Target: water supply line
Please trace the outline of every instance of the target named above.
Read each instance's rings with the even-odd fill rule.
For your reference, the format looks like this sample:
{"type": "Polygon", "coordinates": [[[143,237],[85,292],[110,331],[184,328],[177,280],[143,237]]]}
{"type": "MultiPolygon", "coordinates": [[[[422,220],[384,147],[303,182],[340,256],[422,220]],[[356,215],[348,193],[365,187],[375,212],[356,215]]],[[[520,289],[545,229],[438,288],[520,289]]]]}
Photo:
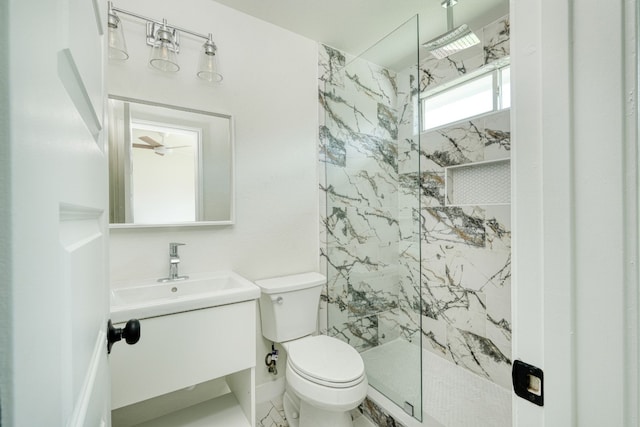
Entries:
{"type": "Polygon", "coordinates": [[[276,364],[277,364],[279,350],[275,349],[275,343],[272,343],[271,350],[265,357],[265,364],[268,368],[268,372],[274,375],[278,373],[276,364]]]}

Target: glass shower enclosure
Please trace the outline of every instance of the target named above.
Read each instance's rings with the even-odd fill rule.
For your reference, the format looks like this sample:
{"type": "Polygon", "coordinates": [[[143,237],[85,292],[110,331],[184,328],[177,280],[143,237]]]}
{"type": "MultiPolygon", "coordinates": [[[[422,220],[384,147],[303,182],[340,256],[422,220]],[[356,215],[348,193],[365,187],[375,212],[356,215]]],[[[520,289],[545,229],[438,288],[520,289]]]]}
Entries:
{"type": "Polygon", "coordinates": [[[418,19],[416,15],[361,55],[354,57],[326,46],[321,46],[319,100],[321,107],[320,145],[321,161],[324,165],[321,178],[322,246],[321,253],[328,280],[323,306],[327,316],[326,333],[350,344],[361,353],[370,385],[416,419],[422,419],[420,212],[418,78],[418,19]]]}

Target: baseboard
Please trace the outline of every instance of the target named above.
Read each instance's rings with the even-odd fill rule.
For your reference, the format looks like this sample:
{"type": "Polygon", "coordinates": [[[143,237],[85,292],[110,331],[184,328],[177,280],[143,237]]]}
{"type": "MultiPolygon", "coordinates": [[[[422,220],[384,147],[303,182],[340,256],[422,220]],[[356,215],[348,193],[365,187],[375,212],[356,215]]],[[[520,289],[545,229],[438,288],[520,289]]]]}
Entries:
{"type": "Polygon", "coordinates": [[[281,377],[271,381],[260,384],[256,386],[256,405],[265,402],[275,399],[275,398],[283,395],[285,390],[285,377],[281,377]]]}

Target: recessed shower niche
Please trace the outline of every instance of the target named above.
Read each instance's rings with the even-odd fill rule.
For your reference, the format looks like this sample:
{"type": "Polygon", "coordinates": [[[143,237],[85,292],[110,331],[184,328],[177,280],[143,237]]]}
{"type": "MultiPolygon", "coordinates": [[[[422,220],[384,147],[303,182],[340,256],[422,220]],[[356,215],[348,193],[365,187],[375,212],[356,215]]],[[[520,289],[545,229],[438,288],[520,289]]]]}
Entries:
{"type": "Polygon", "coordinates": [[[446,206],[510,204],[511,182],[510,176],[511,171],[509,158],[492,161],[479,162],[445,167],[445,182],[446,206]]]}

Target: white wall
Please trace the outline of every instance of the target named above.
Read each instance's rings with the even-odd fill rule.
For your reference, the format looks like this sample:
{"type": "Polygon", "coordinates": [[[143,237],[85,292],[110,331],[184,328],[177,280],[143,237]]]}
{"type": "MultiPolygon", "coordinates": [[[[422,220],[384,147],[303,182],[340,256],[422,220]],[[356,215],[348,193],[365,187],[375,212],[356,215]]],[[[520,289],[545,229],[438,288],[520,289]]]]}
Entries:
{"type": "MultiPolygon", "coordinates": [[[[147,66],[148,48],[144,42],[144,24],[122,15],[130,58],[121,64],[110,61],[107,72],[108,93],[233,115],[235,121],[236,187],[236,224],[232,226],[164,229],[111,229],[111,283],[129,279],[163,277],[168,273],[168,243],[174,241],[187,243],[180,250],[181,259],[180,272],[184,274],[230,269],[251,280],[318,269],[318,235],[319,231],[316,134],[317,130],[317,47],[315,42],[208,0],[189,0],[181,3],[146,0],[114,1],[114,6],[158,19],[167,18],[169,23],[202,33],[212,32],[218,48],[220,71],[225,77],[221,85],[211,86],[196,78],[195,71],[202,41],[183,35],[179,57],[182,69],[174,75],[161,74],[147,66]]],[[[257,384],[270,380],[263,362],[268,344],[257,331],[257,384]]]]}

